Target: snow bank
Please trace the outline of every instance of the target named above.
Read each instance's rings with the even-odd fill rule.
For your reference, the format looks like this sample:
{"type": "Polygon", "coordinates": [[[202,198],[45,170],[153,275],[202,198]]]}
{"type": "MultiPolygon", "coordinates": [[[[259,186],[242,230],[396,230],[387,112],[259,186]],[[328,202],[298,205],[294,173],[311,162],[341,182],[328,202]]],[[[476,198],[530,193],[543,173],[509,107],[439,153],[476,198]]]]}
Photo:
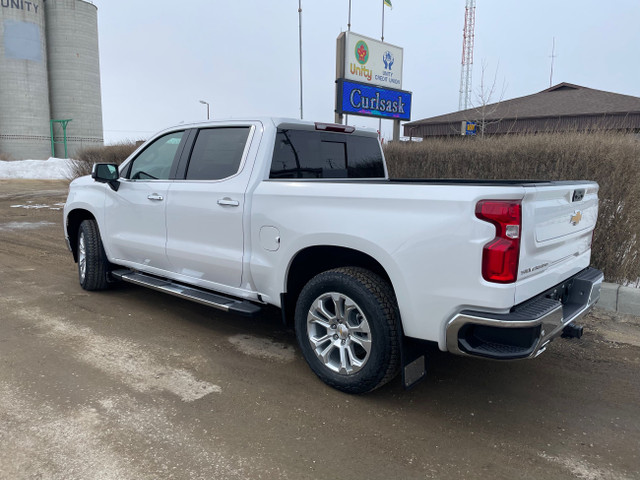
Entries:
{"type": "Polygon", "coordinates": [[[0,179],[66,179],[70,171],[70,161],[66,159],[51,158],[47,160],[32,160],[10,161],[0,161],[0,179]]]}

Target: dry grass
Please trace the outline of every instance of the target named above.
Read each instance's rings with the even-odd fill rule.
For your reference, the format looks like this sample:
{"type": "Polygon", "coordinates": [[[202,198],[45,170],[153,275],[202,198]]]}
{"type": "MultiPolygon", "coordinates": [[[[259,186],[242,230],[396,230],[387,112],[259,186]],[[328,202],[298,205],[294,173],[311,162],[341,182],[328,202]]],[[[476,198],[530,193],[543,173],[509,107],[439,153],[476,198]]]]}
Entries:
{"type": "Polygon", "coordinates": [[[9,154],[0,152],[0,160],[3,161],[12,161],[13,159],[13,157],[9,154]]]}
{"type": "Polygon", "coordinates": [[[640,233],[640,142],[635,136],[601,133],[572,133],[519,136],[510,136],[475,139],[462,138],[429,140],[419,143],[391,143],[384,148],[391,176],[397,178],[454,178],[568,180],[596,180],[600,186],[600,202],[598,224],[595,232],[591,264],[604,271],[608,281],[623,283],[628,280],[636,280],[640,275],[640,256],[638,252],[640,233]]]}
{"type": "Polygon", "coordinates": [[[77,154],[78,158],[71,161],[69,179],[72,180],[81,176],[90,174],[95,163],[114,163],[120,165],[140,144],[140,142],[124,142],[116,144],[102,147],[91,147],[83,149],[77,154]]]}

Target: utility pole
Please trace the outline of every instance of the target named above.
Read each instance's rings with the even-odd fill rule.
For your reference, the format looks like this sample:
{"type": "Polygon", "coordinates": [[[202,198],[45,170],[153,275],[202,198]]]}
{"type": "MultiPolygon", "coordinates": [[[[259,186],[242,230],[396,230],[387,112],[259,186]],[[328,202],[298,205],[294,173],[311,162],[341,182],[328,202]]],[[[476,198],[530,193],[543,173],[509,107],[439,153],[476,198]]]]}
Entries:
{"type": "Polygon", "coordinates": [[[551,89],[553,80],[553,75],[554,61],[557,55],[555,55],[555,37],[553,37],[552,48],[552,53],[550,57],[551,58],[550,77],[549,86],[551,89]]]}

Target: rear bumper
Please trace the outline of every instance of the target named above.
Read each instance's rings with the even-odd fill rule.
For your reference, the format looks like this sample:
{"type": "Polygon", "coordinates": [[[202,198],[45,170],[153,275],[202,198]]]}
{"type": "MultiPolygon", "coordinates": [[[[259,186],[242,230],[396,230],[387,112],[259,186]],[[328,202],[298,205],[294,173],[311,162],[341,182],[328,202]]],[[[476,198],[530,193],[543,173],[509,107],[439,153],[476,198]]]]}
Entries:
{"type": "Polygon", "coordinates": [[[508,314],[495,314],[470,310],[461,311],[448,323],[446,333],[447,350],[453,354],[468,355],[507,360],[535,357],[544,351],[549,342],[561,335],[566,326],[584,317],[593,307],[600,297],[600,289],[604,277],[601,271],[591,268],[587,268],[538,296],[515,307],[508,314]]]}

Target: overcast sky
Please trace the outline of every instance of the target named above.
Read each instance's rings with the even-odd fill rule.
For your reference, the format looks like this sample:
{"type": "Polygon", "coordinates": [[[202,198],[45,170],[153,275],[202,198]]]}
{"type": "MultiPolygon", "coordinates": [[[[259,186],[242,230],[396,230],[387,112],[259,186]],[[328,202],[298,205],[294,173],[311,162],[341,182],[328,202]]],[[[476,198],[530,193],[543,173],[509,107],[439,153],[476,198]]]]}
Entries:
{"type": "MultiPolygon", "coordinates": [[[[104,126],[106,143],[147,137],[156,131],[178,123],[206,119],[206,108],[199,100],[210,102],[213,118],[238,118],[267,115],[299,118],[298,0],[156,0],[152,2],[135,2],[128,0],[95,0],[98,12],[104,126]]],[[[477,0],[473,80],[474,90],[479,86],[483,62],[486,66],[485,81],[492,82],[496,70],[500,92],[504,83],[504,100],[548,89],[553,37],[556,45],[553,83],[568,82],[592,88],[640,97],[640,0],[534,0],[528,2],[509,0],[477,0]]],[[[412,121],[457,110],[458,104],[465,0],[393,0],[393,10],[385,9],[385,41],[404,48],[403,90],[413,91],[412,121]]],[[[303,51],[304,119],[331,122],[334,118],[336,38],[348,24],[348,0],[303,0],[303,51]]],[[[352,0],[352,31],[374,38],[380,38],[382,0],[352,0]]],[[[349,116],[350,125],[377,127],[378,120],[349,116]]],[[[391,138],[392,121],[383,121],[383,136],[391,138]]]]}

